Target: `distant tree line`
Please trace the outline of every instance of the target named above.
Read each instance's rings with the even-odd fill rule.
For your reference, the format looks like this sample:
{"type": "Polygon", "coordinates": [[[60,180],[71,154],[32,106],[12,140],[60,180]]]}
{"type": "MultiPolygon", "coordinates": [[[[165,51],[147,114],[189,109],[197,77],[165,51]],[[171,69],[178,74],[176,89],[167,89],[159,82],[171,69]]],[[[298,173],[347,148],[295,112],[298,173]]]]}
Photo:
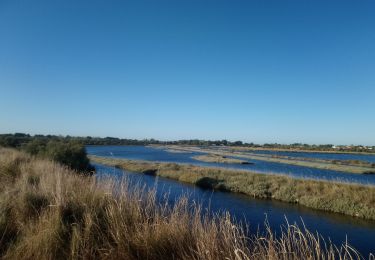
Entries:
{"type": "MultiPolygon", "coordinates": [[[[38,144],[47,149],[47,145],[50,141],[53,144],[60,143],[71,144],[72,147],[76,147],[80,144],[84,151],[84,146],[89,145],[149,145],[153,144],[170,145],[183,145],[206,146],[233,146],[257,148],[276,149],[304,150],[323,151],[335,151],[358,152],[375,152],[375,146],[370,147],[368,146],[343,146],[335,146],[331,144],[313,145],[299,143],[287,144],[268,143],[261,145],[252,143],[248,143],[240,141],[216,140],[215,141],[194,139],[188,140],[166,141],[161,141],[153,139],[145,139],[141,140],[133,139],[124,139],[113,137],[93,137],[89,136],[85,137],[60,136],[54,135],[36,135],[32,136],[28,134],[20,133],[16,133],[14,134],[0,134],[0,146],[23,148],[27,148],[32,154],[32,149],[36,149],[28,146],[38,146],[38,144]]],[[[45,152],[42,148],[41,153],[45,152]]]]}
{"type": "Polygon", "coordinates": [[[145,139],[141,140],[133,139],[123,139],[112,137],[93,137],[89,136],[85,137],[60,136],[52,135],[36,135],[32,136],[28,134],[20,133],[13,134],[0,134],[0,145],[10,147],[23,147],[28,143],[32,141],[40,142],[44,143],[50,141],[61,141],[68,142],[72,141],[80,143],[84,145],[145,145],[158,144],[173,145],[171,144],[180,145],[186,145],[209,146],[215,145],[234,146],[254,146],[254,143],[244,143],[241,141],[235,141],[233,142],[225,140],[218,140],[214,141],[193,139],[191,140],[165,141],[161,141],[153,139],[145,139]]]}

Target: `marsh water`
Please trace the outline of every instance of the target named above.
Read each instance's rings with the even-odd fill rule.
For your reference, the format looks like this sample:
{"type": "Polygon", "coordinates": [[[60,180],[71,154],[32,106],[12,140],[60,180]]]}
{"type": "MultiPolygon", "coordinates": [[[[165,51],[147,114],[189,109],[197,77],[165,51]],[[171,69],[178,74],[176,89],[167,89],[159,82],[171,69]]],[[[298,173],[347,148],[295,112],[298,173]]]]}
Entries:
{"type": "MultiPolygon", "coordinates": [[[[237,164],[215,163],[202,162],[194,159],[192,157],[203,154],[198,152],[172,152],[169,150],[145,146],[87,146],[87,154],[116,158],[165,162],[181,163],[212,167],[219,167],[246,170],[267,174],[279,174],[288,175],[296,178],[319,179],[334,181],[356,183],[362,184],[375,185],[375,174],[360,174],[346,173],[337,171],[313,168],[302,166],[256,160],[248,160],[255,164],[237,164]]],[[[349,154],[337,154],[345,157],[349,154]]]]}
{"type": "Polygon", "coordinates": [[[102,178],[107,176],[121,179],[125,176],[132,183],[143,185],[148,189],[155,189],[158,201],[163,201],[166,193],[170,204],[173,204],[180,197],[187,194],[190,202],[196,202],[201,203],[203,209],[210,213],[219,213],[227,210],[235,220],[247,224],[250,228],[250,232],[265,232],[264,224],[266,219],[273,230],[277,233],[280,231],[280,226],[286,224],[286,219],[291,224],[297,223],[302,228],[304,224],[311,232],[318,232],[324,237],[326,241],[330,240],[337,245],[343,244],[346,240],[353,246],[360,251],[362,255],[366,256],[371,252],[375,252],[375,221],[369,221],[337,214],[314,210],[301,206],[268,200],[264,200],[254,199],[244,195],[216,191],[204,190],[196,186],[182,183],[169,179],[134,173],[111,167],[95,164],[97,171],[97,177],[102,178]]]}

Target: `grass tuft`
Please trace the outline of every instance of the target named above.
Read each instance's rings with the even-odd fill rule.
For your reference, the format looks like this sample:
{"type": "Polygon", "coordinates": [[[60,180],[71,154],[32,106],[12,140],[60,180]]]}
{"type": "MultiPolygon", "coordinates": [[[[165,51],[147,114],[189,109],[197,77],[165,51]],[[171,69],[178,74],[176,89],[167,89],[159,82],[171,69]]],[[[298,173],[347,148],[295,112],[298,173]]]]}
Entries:
{"type": "Polygon", "coordinates": [[[49,204],[49,200],[47,196],[46,195],[33,192],[26,192],[24,196],[24,210],[25,212],[23,213],[25,217],[29,217],[38,216],[42,211],[43,210],[47,208],[49,204]]]}

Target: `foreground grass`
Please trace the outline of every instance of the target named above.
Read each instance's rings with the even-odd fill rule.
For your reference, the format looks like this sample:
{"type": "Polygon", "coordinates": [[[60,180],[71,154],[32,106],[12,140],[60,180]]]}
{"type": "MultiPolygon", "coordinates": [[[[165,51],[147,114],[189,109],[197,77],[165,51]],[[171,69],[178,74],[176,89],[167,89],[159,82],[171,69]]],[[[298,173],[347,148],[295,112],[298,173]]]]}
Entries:
{"type": "Polygon", "coordinates": [[[331,170],[338,171],[346,173],[367,174],[375,174],[375,169],[372,164],[359,161],[328,160],[314,159],[307,160],[303,158],[279,156],[275,156],[263,154],[254,154],[243,152],[239,152],[234,149],[228,150],[214,150],[207,148],[188,146],[166,146],[169,147],[173,147],[173,149],[178,150],[194,152],[203,152],[208,154],[212,154],[224,156],[235,156],[243,158],[263,161],[279,163],[294,165],[327,170],[331,170]]]}
{"type": "Polygon", "coordinates": [[[189,205],[186,199],[182,198],[172,206],[165,202],[161,203],[156,201],[154,192],[149,192],[136,185],[131,185],[126,180],[116,184],[107,179],[97,182],[94,177],[81,176],[70,170],[50,161],[33,158],[17,151],[0,148],[0,258],[5,259],[361,259],[360,255],[347,244],[338,247],[324,242],[318,234],[315,235],[294,225],[285,225],[281,238],[276,238],[270,229],[264,235],[258,234],[246,237],[243,229],[232,222],[228,214],[218,215],[211,217],[204,215],[198,205],[189,205]]]}
{"type": "Polygon", "coordinates": [[[131,171],[157,175],[173,179],[184,182],[195,184],[204,188],[209,188],[246,194],[256,198],[273,199],[290,203],[295,203],[316,209],[339,213],[362,218],[367,219],[375,220],[375,187],[362,185],[349,184],[310,180],[294,179],[286,176],[258,174],[246,171],[232,170],[167,163],[157,163],[141,161],[137,161],[90,156],[90,159],[95,162],[118,167],[131,171]]]}

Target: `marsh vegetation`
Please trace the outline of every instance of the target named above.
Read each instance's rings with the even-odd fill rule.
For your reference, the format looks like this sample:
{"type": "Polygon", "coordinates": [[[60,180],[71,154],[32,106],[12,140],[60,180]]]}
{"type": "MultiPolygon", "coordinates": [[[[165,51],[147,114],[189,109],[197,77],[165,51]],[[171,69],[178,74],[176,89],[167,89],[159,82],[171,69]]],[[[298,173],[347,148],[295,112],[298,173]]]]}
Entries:
{"type": "Polygon", "coordinates": [[[285,223],[281,236],[276,237],[270,228],[267,232],[247,235],[243,226],[236,224],[227,213],[211,216],[205,214],[198,204],[188,204],[187,199],[183,197],[171,206],[167,201],[160,203],[156,201],[154,192],[145,190],[140,186],[132,185],[125,179],[120,183],[115,183],[109,179],[97,181],[94,177],[78,175],[73,171],[57,163],[44,159],[39,159],[14,150],[1,148],[0,153],[0,257],[4,259],[167,259],[343,259],[358,259],[362,257],[348,244],[336,246],[303,228],[285,223]]]}

